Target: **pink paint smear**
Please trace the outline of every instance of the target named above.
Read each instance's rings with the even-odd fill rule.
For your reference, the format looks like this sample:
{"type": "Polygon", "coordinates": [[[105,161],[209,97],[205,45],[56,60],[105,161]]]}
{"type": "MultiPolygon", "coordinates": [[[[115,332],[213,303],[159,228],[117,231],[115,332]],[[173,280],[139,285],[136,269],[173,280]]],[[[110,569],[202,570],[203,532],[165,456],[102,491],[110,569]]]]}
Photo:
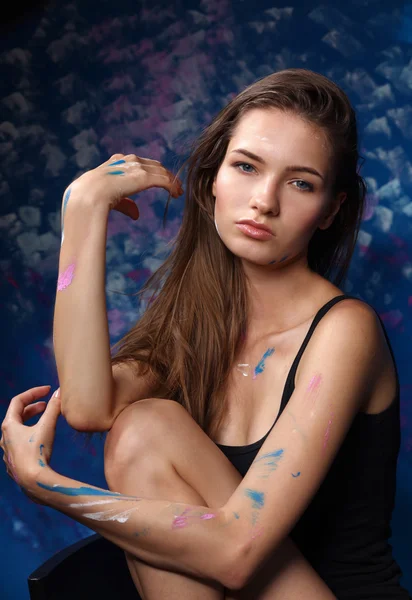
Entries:
{"type": "Polygon", "coordinates": [[[211,513],[207,513],[202,515],[198,515],[186,516],[184,515],[191,509],[186,509],[180,516],[176,516],[173,521],[172,525],[172,529],[185,527],[188,523],[188,518],[199,518],[203,520],[206,520],[211,519],[216,517],[216,514],[211,513]]]}
{"type": "Polygon", "coordinates": [[[59,276],[58,281],[58,288],[57,286],[58,291],[61,291],[67,288],[71,283],[73,279],[75,268],[75,263],[73,263],[67,267],[63,273],[59,276]]]}
{"type": "Polygon", "coordinates": [[[322,381],[322,378],[320,374],[316,374],[318,375],[313,376],[311,380],[307,389],[309,393],[313,394],[313,398],[312,401],[314,404],[317,398],[317,394],[319,390],[319,387],[322,381]]]}
{"type": "Polygon", "coordinates": [[[331,417],[328,422],[327,429],[325,433],[323,447],[325,449],[329,439],[330,434],[330,430],[334,414],[332,413],[331,412],[331,417]]]}
{"type": "Polygon", "coordinates": [[[262,535],[264,528],[262,527],[258,527],[252,534],[252,539],[254,539],[262,535]]]}

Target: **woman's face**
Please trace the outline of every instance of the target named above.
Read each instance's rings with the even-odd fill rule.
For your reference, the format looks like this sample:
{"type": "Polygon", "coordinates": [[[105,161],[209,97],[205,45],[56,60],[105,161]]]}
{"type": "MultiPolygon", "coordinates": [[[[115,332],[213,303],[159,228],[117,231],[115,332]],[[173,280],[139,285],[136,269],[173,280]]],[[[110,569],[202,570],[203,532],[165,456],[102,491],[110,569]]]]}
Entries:
{"type": "Polygon", "coordinates": [[[215,224],[222,241],[234,254],[248,261],[262,265],[272,264],[275,269],[278,262],[284,264],[306,253],[309,242],[318,227],[325,229],[330,225],[346,194],[341,194],[335,200],[330,196],[332,158],[324,134],[295,115],[271,108],[249,110],[241,119],[227,149],[226,155],[213,184],[213,194],[216,198],[215,205],[215,224]],[[243,219],[254,220],[269,227],[272,234],[268,239],[256,239],[248,235],[236,224],[243,219]]]}

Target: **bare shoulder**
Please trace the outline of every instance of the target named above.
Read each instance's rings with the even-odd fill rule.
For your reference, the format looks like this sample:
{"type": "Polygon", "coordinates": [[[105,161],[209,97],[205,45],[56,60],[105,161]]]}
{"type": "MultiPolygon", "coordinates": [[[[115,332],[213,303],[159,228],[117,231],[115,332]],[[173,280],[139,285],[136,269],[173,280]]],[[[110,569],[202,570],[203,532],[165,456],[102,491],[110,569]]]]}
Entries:
{"type": "Polygon", "coordinates": [[[314,333],[318,332],[318,339],[324,338],[328,338],[333,345],[339,345],[344,344],[348,347],[356,347],[360,344],[364,345],[365,352],[371,356],[375,362],[381,352],[387,344],[385,336],[378,316],[374,309],[368,304],[360,299],[352,298],[347,298],[332,306],[320,321],[314,333]]]}
{"type": "MultiPolygon", "coordinates": [[[[295,380],[297,384],[301,374],[307,369],[319,369],[329,373],[337,385],[347,387],[357,381],[360,387],[370,390],[374,389],[378,380],[388,360],[388,346],[378,316],[372,307],[365,302],[354,298],[347,298],[332,306],[316,326],[307,348],[303,354],[297,371],[295,380]]],[[[369,405],[370,399],[365,397],[362,402],[362,408],[369,405]]]]}
{"type": "MultiPolygon", "coordinates": [[[[347,298],[332,306],[318,324],[313,334],[314,344],[306,359],[310,361],[310,357],[316,355],[335,372],[336,381],[338,378],[338,372],[343,370],[346,382],[359,380],[364,382],[365,395],[360,410],[367,413],[378,413],[386,409],[392,401],[396,393],[397,381],[396,369],[381,322],[375,310],[366,302],[353,298],[347,298]]],[[[345,383],[342,377],[341,384],[345,383]]]]}

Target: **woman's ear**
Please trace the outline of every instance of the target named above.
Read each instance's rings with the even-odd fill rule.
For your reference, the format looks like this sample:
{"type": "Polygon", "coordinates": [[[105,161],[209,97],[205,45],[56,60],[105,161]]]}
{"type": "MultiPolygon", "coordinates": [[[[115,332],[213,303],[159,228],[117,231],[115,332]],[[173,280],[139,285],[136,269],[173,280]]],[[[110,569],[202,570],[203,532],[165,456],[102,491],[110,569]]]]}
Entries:
{"type": "Polygon", "coordinates": [[[213,181],[212,189],[212,193],[213,197],[216,197],[216,176],[213,181]]]}

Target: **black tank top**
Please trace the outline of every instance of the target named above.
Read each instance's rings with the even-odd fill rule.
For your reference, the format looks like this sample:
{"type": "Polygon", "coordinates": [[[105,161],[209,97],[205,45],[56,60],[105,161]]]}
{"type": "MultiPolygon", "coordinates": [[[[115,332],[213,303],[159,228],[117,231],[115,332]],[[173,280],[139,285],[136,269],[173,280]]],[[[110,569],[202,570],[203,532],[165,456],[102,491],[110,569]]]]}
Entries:
{"type": "MultiPolygon", "coordinates": [[[[397,460],[400,446],[400,405],[399,378],[392,347],[381,319],[377,312],[395,365],[397,386],[395,398],[388,408],[377,414],[358,413],[326,477],[305,512],[290,533],[291,538],[339,600],[399,600],[412,600],[410,595],[399,583],[402,573],[392,554],[392,550],[388,540],[392,536],[390,522],[395,500],[397,460]]],[[[289,371],[282,396],[279,412],[271,428],[260,441],[244,446],[231,446],[216,444],[240,473],[244,477],[265,440],[285,408],[294,390],[296,371],[301,357],[318,323],[331,307],[343,299],[354,297],[345,294],[333,298],[318,311],[289,371]]]]}

